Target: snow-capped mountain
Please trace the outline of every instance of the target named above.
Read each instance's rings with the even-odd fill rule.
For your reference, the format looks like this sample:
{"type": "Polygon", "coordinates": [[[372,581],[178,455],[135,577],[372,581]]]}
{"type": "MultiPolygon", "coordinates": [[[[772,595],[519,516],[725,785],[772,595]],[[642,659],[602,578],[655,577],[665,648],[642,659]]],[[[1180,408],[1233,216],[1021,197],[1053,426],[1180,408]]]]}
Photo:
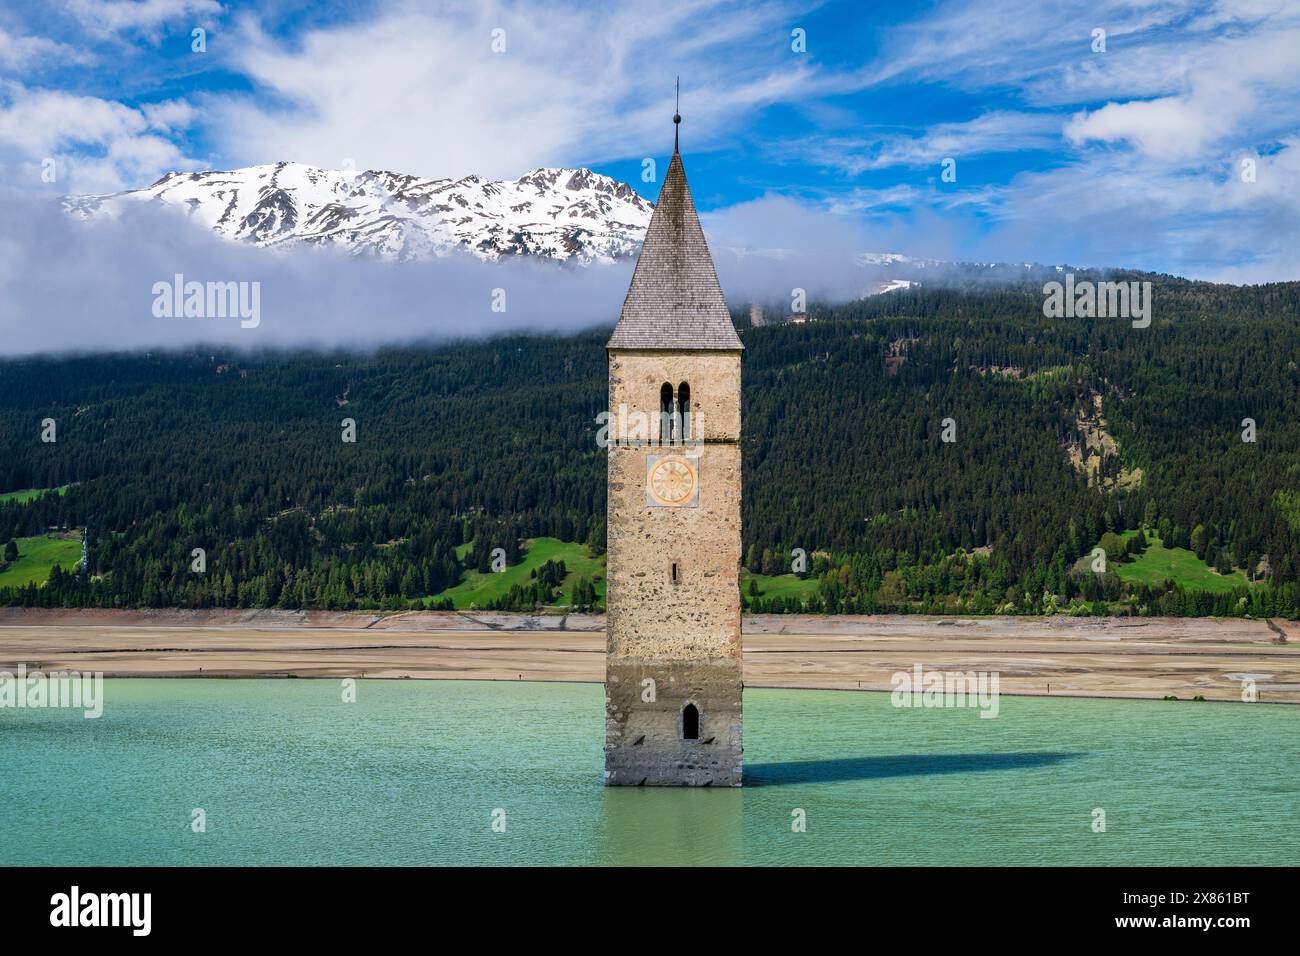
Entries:
{"type": "MultiPolygon", "coordinates": [[[[109,194],[63,197],[64,210],[83,219],[119,215],[132,206],[153,204],[182,210],[193,222],[231,240],[250,242],[273,250],[301,243],[338,247],[353,255],[374,255],[397,260],[425,260],[461,249],[489,261],[508,256],[531,256],[579,264],[611,262],[637,255],[654,207],[627,184],[584,168],[538,168],[516,180],[493,181],[474,176],[434,180],[388,171],[327,170],[295,163],[281,162],[226,171],[170,173],[148,187],[109,194]]],[[[1022,281],[1052,267],[1026,264],[955,262],[884,252],[853,253],[861,281],[859,296],[881,295],[933,284],[983,285],[1022,281]]]]}
{"type": "Polygon", "coordinates": [[[403,261],[440,256],[460,247],[486,260],[521,254],[584,263],[615,260],[637,254],[654,207],[626,184],[583,168],[539,168],[514,181],[491,181],[476,176],[434,180],[386,171],[337,171],[284,162],[231,170],[167,174],[149,187],[105,195],[64,197],[64,209],[83,218],[118,215],[130,203],[157,203],[181,208],[198,222],[228,238],[273,247],[302,243],[340,246],[353,254],[374,254],[403,261]]]}

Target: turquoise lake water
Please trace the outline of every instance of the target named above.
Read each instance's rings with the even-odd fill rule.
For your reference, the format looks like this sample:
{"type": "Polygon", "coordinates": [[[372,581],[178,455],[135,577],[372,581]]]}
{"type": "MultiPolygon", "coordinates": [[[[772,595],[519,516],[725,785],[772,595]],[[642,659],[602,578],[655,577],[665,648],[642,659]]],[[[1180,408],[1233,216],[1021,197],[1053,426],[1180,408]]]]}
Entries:
{"type": "Polygon", "coordinates": [[[997,719],[980,719],[976,710],[895,709],[886,694],[824,691],[746,690],[746,787],[740,790],[608,789],[602,786],[603,689],[597,685],[436,681],[359,681],[356,704],[343,703],[339,682],[320,680],[105,680],[105,715],[89,721],[78,711],[0,709],[0,864],[106,865],[195,864],[1061,864],[1296,864],[1300,857],[1300,709],[1281,705],[1003,698],[997,719]],[[205,810],[207,832],[191,833],[192,809],[205,810]],[[1106,813],[1106,833],[1092,832],[1094,807],[1106,813]],[[791,831],[797,810],[806,816],[806,832],[791,831]],[[504,811],[505,833],[491,829],[497,809],[504,811]]]}

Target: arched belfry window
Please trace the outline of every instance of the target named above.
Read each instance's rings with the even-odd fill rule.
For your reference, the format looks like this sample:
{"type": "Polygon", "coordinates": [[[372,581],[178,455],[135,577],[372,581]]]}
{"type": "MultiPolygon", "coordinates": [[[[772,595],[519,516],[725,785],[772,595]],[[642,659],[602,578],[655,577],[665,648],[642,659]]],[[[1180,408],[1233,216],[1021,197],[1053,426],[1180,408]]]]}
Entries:
{"type": "Polygon", "coordinates": [[[699,740],[699,711],[693,703],[687,703],[682,710],[682,736],[684,740],[699,740]]]}
{"type": "Polygon", "coordinates": [[[681,439],[686,442],[692,438],[691,425],[691,407],[690,388],[687,382],[683,382],[679,385],[677,396],[681,422],[681,439]]]}
{"type": "Polygon", "coordinates": [[[661,386],[660,397],[660,423],[659,440],[660,444],[670,443],[672,439],[673,427],[674,398],[671,384],[666,382],[661,386]]]}

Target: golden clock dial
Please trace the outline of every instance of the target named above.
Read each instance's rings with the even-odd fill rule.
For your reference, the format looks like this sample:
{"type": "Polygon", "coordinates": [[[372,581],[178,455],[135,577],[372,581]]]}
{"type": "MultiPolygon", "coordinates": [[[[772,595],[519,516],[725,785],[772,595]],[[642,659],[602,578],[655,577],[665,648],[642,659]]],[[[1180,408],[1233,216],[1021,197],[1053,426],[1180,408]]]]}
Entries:
{"type": "Polygon", "coordinates": [[[679,505],[689,501],[696,492],[698,477],[695,469],[689,460],[682,458],[667,458],[659,460],[653,467],[648,478],[648,486],[651,493],[658,502],[667,505],[679,505]]]}

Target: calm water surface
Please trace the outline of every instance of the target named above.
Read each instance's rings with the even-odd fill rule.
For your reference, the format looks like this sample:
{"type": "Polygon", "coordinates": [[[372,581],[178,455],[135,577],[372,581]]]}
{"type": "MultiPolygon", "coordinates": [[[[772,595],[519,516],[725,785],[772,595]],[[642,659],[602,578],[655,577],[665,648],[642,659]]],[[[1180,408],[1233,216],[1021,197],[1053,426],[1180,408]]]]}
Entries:
{"type": "Polygon", "coordinates": [[[1273,705],[1003,698],[997,719],[980,719],[976,710],[894,709],[885,694],[821,691],[746,690],[746,789],[736,791],[602,788],[603,690],[597,685],[436,681],[359,681],[357,703],[343,703],[339,682],[319,680],[107,680],[104,717],[93,721],[69,711],[0,709],[0,864],[777,864],[1295,864],[1300,857],[1300,708],[1273,705]],[[192,809],[206,810],[207,833],[190,830],[192,809]],[[1105,810],[1106,833],[1092,832],[1093,808],[1105,810]],[[791,832],[796,809],[806,814],[807,832],[791,832]],[[506,832],[492,832],[496,809],[505,810],[506,832]]]}

